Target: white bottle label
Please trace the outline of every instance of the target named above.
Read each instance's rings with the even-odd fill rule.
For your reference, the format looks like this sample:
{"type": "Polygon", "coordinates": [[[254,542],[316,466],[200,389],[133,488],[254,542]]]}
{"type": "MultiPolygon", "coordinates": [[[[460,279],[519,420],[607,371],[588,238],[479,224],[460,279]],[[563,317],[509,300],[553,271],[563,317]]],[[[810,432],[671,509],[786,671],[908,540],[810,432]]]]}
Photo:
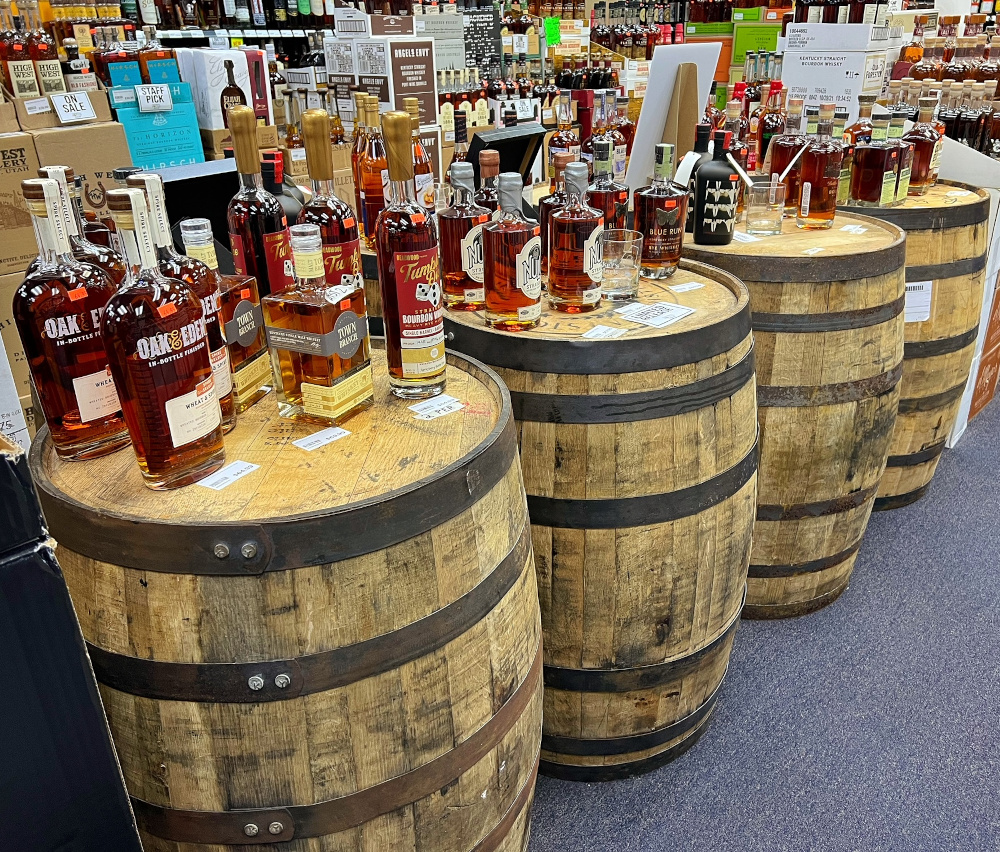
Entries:
{"type": "Polygon", "coordinates": [[[807,23],[820,23],[822,20],[822,16],[823,6],[810,5],[808,9],[807,16],[807,23]]]}
{"type": "MultiPolygon", "coordinates": [[[[471,229],[461,242],[462,269],[473,280],[479,283],[484,283],[484,270],[483,237],[482,232],[484,225],[480,224],[471,229]]],[[[483,293],[482,289],[474,292],[483,293]]],[[[468,295],[465,301],[469,301],[468,295]]]]}
{"type": "Polygon", "coordinates": [[[217,397],[221,399],[230,393],[232,389],[232,380],[229,355],[227,346],[223,346],[219,349],[210,353],[210,358],[217,397]]]}
{"type": "Polygon", "coordinates": [[[540,236],[534,236],[523,246],[516,258],[516,285],[528,298],[535,299],[541,298],[541,275],[540,266],[541,244],[540,236]]]}
{"type": "MultiPolygon", "coordinates": [[[[603,219],[601,224],[593,230],[584,242],[583,254],[584,271],[592,281],[600,283],[603,279],[603,243],[602,236],[604,232],[603,219]]],[[[589,292],[596,295],[595,302],[600,300],[600,288],[589,292]]],[[[588,303],[587,297],[588,293],[584,293],[584,302],[588,303]]]]}
{"type": "Polygon", "coordinates": [[[541,304],[539,303],[530,306],[518,308],[518,319],[528,321],[539,319],[541,315],[541,304]]]}
{"type": "Polygon", "coordinates": [[[804,182],[801,187],[800,216],[804,218],[809,216],[811,192],[811,182],[804,182]]]}
{"type": "Polygon", "coordinates": [[[415,195],[418,205],[430,211],[435,210],[433,187],[434,181],[434,177],[433,173],[417,174],[414,179],[415,183],[415,195]]]}
{"type": "Polygon", "coordinates": [[[121,405],[110,370],[106,369],[92,374],[73,379],[73,388],[79,409],[81,422],[88,423],[112,415],[121,410],[121,405]]]}
{"type": "Polygon", "coordinates": [[[613,162],[613,170],[615,178],[623,178],[626,172],[627,150],[627,145],[618,145],[614,147],[613,162]]]}
{"type": "Polygon", "coordinates": [[[210,434],[221,422],[221,412],[215,392],[214,380],[210,377],[198,385],[196,389],[166,402],[165,409],[171,438],[174,448],[180,448],[210,434]]]}

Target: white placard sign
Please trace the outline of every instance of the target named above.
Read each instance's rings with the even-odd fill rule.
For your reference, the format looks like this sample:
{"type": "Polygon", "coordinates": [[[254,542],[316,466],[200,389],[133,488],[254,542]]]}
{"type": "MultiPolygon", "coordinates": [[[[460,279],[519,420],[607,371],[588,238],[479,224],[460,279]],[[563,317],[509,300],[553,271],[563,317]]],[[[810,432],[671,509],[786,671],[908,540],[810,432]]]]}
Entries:
{"type": "Polygon", "coordinates": [[[173,107],[169,84],[144,84],[135,86],[136,100],[139,109],[142,113],[171,111],[173,107]]]}
{"type": "Polygon", "coordinates": [[[61,124],[69,124],[96,119],[97,117],[92,103],[86,92],[72,92],[74,93],[56,94],[50,96],[53,106],[61,124]]]}

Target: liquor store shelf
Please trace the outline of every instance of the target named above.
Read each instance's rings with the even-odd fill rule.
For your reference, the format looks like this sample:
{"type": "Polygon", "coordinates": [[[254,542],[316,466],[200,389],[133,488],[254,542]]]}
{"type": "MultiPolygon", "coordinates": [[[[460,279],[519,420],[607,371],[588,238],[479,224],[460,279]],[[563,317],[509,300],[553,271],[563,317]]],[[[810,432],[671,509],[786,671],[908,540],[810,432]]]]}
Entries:
{"type": "Polygon", "coordinates": [[[262,28],[240,29],[220,29],[207,30],[197,29],[173,30],[157,30],[156,39],[181,39],[190,40],[220,38],[252,38],[256,39],[269,38],[308,38],[312,33],[321,32],[325,36],[333,37],[334,33],[329,29],[282,29],[262,28]]]}

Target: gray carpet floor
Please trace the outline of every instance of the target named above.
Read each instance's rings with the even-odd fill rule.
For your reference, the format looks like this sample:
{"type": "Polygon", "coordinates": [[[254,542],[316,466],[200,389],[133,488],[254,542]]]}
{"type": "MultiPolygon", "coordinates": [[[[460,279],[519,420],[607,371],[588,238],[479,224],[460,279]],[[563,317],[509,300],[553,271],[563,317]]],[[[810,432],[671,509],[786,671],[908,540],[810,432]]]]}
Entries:
{"type": "Polygon", "coordinates": [[[582,784],[539,778],[529,852],[650,852],[692,850],[710,852],[997,852],[1000,848],[1000,492],[1000,402],[995,401],[974,420],[956,449],[946,451],[928,495],[910,507],[873,514],[849,589],[829,608],[794,620],[745,623],[739,627],[730,669],[708,730],[696,746],[674,762],[646,776],[602,784],[582,784]]]}

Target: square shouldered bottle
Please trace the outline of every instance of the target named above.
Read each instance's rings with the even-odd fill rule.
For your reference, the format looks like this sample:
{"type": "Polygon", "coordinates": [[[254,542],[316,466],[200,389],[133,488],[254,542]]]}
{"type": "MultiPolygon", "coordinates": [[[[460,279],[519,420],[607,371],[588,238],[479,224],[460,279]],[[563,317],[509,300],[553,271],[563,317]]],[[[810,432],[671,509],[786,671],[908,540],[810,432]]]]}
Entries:
{"type": "MultiPolygon", "coordinates": [[[[587,202],[588,180],[586,163],[569,163],[566,168],[566,203],[552,214],[551,223],[548,289],[549,303],[555,310],[568,313],[581,313],[593,310],[601,301],[603,272],[603,248],[602,237],[605,226],[604,212],[587,202]]],[[[611,144],[605,140],[604,144],[607,166],[611,165],[611,144]]]]}
{"type": "Polygon", "coordinates": [[[108,191],[107,202],[116,225],[116,239],[132,265],[126,282],[108,303],[102,322],[102,335],[144,484],[153,489],[177,488],[196,482],[219,469],[225,462],[221,410],[216,395],[202,302],[186,283],[164,276],[160,271],[143,190],[131,188],[108,191]]]}
{"type": "Polygon", "coordinates": [[[889,199],[894,198],[898,156],[898,149],[888,143],[889,119],[884,117],[874,118],[870,141],[866,143],[858,143],[855,147],[851,186],[851,205],[876,207],[882,206],[883,192],[887,192],[891,174],[892,191],[889,199]]]}
{"type": "Polygon", "coordinates": [[[674,167],[674,145],[667,143],[657,143],[654,150],[654,172],[651,184],[636,190],[633,195],[634,215],[634,228],[643,235],[642,257],[640,263],[641,275],[652,278],[663,278],[674,274],[679,264],[684,236],[689,198],[688,190],[673,181],[674,167]]]}
{"type": "Polygon", "coordinates": [[[625,229],[629,198],[628,186],[615,180],[613,172],[614,142],[609,139],[597,139],[594,144],[594,177],[586,192],[585,203],[601,211],[604,217],[604,227],[608,229],[625,229]]]}
{"type": "Polygon", "coordinates": [[[800,176],[799,206],[796,218],[797,227],[805,229],[827,229],[831,227],[835,216],[843,153],[842,142],[833,138],[832,134],[835,110],[834,103],[825,103],[820,105],[817,135],[809,139],[799,161],[800,176]]]}
{"type": "Polygon", "coordinates": [[[453,203],[437,215],[440,237],[440,248],[445,306],[452,310],[475,311],[485,307],[483,229],[490,218],[490,211],[474,203],[474,170],[472,164],[465,162],[452,163],[450,170],[450,182],[455,194],[453,203]]]}
{"type": "Polygon", "coordinates": [[[39,403],[59,458],[72,461],[100,457],[127,445],[130,439],[100,332],[101,317],[116,288],[103,271],[74,259],[62,212],[62,202],[57,181],[49,178],[35,178],[22,181],[21,190],[31,217],[40,254],[39,259],[13,294],[12,314],[24,351],[39,403]]]}
{"type": "Polygon", "coordinates": [[[331,286],[326,278],[320,227],[314,224],[297,224],[290,229],[295,271],[295,284],[290,288],[262,299],[262,304],[279,409],[281,417],[336,426],[373,403],[373,390],[369,335],[363,285],[357,280],[331,286]]]}

